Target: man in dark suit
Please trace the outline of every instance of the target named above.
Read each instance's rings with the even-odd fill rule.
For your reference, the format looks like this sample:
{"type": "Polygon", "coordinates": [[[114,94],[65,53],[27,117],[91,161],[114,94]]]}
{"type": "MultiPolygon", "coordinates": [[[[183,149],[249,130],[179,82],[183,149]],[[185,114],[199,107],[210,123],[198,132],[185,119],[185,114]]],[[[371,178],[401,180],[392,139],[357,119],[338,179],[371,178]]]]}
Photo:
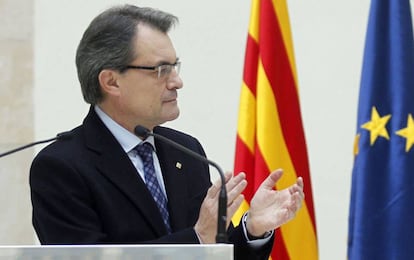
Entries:
{"type": "MultiPolygon", "coordinates": [[[[106,243],[115,244],[138,243],[214,243],[217,229],[217,201],[220,183],[211,184],[208,166],[169,146],[150,137],[143,140],[134,135],[134,129],[138,124],[175,141],[204,156],[204,150],[196,139],[186,134],[158,125],[178,118],[177,92],[183,85],[179,75],[180,62],[168,35],[169,28],[177,21],[176,16],[157,10],[126,5],[111,8],[97,16],[86,30],[78,47],[76,62],[84,100],[92,106],[82,125],[72,130],[69,137],[51,144],[38,154],[32,164],[30,177],[33,211],[33,225],[42,244],[87,244],[106,243]]],[[[300,177],[290,188],[280,191],[271,190],[283,172],[279,170],[270,174],[256,193],[246,214],[238,227],[234,227],[228,222],[229,241],[235,245],[235,259],[266,259],[270,253],[274,238],[273,230],[293,218],[303,199],[303,182],[300,177]]],[[[228,194],[227,212],[229,221],[243,200],[242,192],[247,184],[244,173],[233,176],[228,172],[225,177],[228,194]]]]}

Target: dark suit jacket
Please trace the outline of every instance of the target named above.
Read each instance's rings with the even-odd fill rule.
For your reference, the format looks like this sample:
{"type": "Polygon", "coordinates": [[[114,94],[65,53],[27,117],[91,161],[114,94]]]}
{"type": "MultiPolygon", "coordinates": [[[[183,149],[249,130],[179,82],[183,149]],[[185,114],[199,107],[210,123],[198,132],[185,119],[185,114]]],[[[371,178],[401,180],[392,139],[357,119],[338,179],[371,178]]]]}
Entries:
{"type": "MultiPolygon", "coordinates": [[[[55,142],[45,148],[37,155],[32,164],[30,174],[30,182],[33,211],[33,225],[42,244],[87,244],[108,243],[113,244],[166,243],[199,243],[193,227],[197,220],[201,204],[210,185],[209,170],[208,166],[161,142],[155,142],[157,155],[160,162],[168,198],[168,206],[173,233],[168,235],[157,207],[151,195],[125,152],[111,133],[91,108],[82,125],[72,130],[69,138],[55,142]],[[177,162],[182,164],[181,170],[175,166],[177,162]]],[[[238,259],[247,259],[266,258],[270,252],[273,242],[267,244],[259,250],[253,250],[247,246],[241,227],[233,228],[229,229],[229,241],[235,244],[235,254],[238,259]]],[[[154,132],[171,139],[204,156],[204,150],[196,139],[183,133],[164,127],[155,127],[154,132]]]]}

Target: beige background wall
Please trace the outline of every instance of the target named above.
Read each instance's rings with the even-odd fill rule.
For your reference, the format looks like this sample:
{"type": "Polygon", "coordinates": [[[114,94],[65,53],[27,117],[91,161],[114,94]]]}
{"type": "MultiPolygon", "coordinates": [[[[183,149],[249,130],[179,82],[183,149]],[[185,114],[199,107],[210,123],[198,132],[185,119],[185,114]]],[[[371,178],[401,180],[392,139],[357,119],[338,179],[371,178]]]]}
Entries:
{"type": "MultiPolygon", "coordinates": [[[[320,253],[320,260],[346,259],[347,227],[353,143],[356,121],[357,100],[368,11],[370,0],[288,0],[305,132],[307,140],[314,194],[320,253]]],[[[1,151],[34,140],[46,139],[80,124],[88,108],[82,99],[74,65],[74,54],[81,35],[89,22],[97,13],[114,4],[126,1],[99,0],[0,0],[0,147],[1,151]]],[[[183,64],[181,73],[185,87],[179,91],[179,102],[182,112],[180,118],[169,125],[197,136],[204,145],[208,155],[225,169],[231,170],[233,166],[234,145],[245,45],[250,9],[250,0],[228,0],[190,1],[186,0],[138,0],[129,2],[139,5],[156,7],[173,13],[180,18],[180,24],[171,35],[183,64]]],[[[0,244],[35,244],[30,221],[31,211],[27,180],[29,165],[38,148],[0,159],[0,244]]]]}
{"type": "MultiPolygon", "coordinates": [[[[27,0],[0,0],[0,116],[1,120],[0,127],[0,151],[4,151],[29,142],[34,139],[33,99],[33,1],[27,0]]],[[[33,153],[33,149],[5,158],[0,158],[0,206],[1,210],[0,217],[0,244],[28,244],[33,243],[33,236],[31,228],[31,208],[28,187],[28,170],[33,153]]]]}

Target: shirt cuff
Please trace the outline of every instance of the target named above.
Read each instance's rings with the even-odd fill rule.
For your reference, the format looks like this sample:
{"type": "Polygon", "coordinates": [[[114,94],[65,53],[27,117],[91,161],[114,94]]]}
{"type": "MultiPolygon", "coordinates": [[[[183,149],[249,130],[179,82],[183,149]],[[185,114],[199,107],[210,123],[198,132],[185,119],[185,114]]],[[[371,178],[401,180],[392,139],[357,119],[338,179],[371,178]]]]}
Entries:
{"type": "Polygon", "coordinates": [[[252,247],[253,248],[259,248],[263,246],[268,242],[269,242],[272,237],[274,233],[274,230],[268,231],[267,231],[263,237],[263,238],[254,239],[250,239],[248,235],[246,224],[247,216],[248,216],[248,212],[247,212],[243,215],[241,223],[243,228],[244,235],[247,241],[248,245],[252,247]]]}

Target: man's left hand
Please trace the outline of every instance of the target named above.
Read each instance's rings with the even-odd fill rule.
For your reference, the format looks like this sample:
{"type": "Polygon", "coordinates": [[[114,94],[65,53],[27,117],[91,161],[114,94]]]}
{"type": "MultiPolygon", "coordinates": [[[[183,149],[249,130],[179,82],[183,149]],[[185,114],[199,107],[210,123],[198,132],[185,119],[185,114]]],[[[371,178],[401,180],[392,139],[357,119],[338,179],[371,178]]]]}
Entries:
{"type": "Polygon", "coordinates": [[[271,173],[260,186],[251,200],[249,212],[246,222],[246,227],[249,234],[256,237],[260,237],[264,235],[266,231],[274,230],[294,218],[301,205],[304,198],[303,187],[303,179],[299,176],[295,184],[283,190],[274,190],[273,188],[284,172],[280,169],[271,173]]]}

